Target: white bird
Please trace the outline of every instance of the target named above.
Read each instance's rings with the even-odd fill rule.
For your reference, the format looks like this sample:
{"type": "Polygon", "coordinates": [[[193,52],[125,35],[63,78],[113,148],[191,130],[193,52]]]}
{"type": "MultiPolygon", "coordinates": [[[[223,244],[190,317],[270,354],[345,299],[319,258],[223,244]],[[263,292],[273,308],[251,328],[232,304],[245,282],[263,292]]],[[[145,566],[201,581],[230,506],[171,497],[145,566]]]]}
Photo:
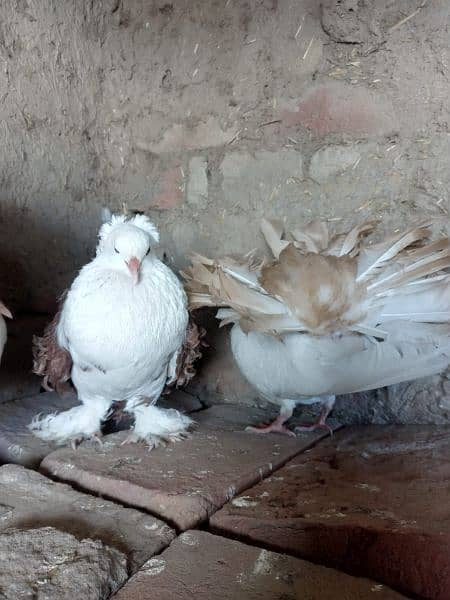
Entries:
{"type": "Polygon", "coordinates": [[[129,440],[141,440],[153,447],[164,441],[184,438],[193,420],[173,409],[161,409],[154,406],[165,386],[178,380],[189,379],[192,359],[198,356],[195,348],[198,338],[195,325],[188,323],[187,300],[182,284],[170,269],[158,259],[153,250],[159,239],[158,231],[146,216],[112,216],[100,229],[96,257],[83,267],[65,296],[59,312],[42,337],[35,339],[35,372],[43,376],[45,387],[53,386],[58,390],[70,377],[76,389],[81,405],[61,413],[35,417],[28,427],[40,438],[61,443],[99,436],[102,422],[110,415],[114,403],[124,404],[124,410],[135,416],[134,430],[129,440]]]}
{"type": "Polygon", "coordinates": [[[296,435],[285,426],[296,404],[323,403],[321,415],[314,425],[296,428],[301,431],[326,426],[326,418],[334,403],[336,395],[374,389],[438,373],[450,365],[450,254],[448,236],[429,243],[430,223],[419,226],[382,243],[361,247],[361,239],[374,228],[371,222],[354,228],[348,233],[330,237],[327,224],[315,221],[302,230],[293,231],[290,238],[284,237],[280,222],[263,220],[262,230],[275,260],[256,259],[254,253],[239,259],[227,258],[212,260],[194,254],[192,267],[184,273],[191,307],[222,306],[217,315],[222,325],[233,323],[231,334],[232,352],[241,371],[262,397],[280,407],[279,417],[268,426],[252,429],[261,433],[275,431],[296,435]]]}
{"type": "Polygon", "coordinates": [[[6,307],[4,303],[0,301],[0,360],[2,359],[3,353],[7,340],[7,328],[4,316],[12,320],[12,315],[8,308],[6,307]]]}

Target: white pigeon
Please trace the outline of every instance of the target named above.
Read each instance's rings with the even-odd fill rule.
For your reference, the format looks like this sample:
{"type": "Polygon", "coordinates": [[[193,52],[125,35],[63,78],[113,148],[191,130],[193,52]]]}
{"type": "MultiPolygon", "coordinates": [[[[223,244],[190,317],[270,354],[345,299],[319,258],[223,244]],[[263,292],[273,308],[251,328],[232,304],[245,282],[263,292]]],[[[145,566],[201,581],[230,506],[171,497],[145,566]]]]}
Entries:
{"type": "Polygon", "coordinates": [[[280,407],[279,417],[268,426],[250,429],[263,433],[273,431],[296,435],[285,426],[296,404],[322,403],[323,409],[316,424],[297,428],[301,431],[326,426],[326,418],[334,403],[336,395],[374,389],[438,373],[450,365],[450,254],[448,236],[429,243],[430,223],[426,223],[379,244],[361,246],[362,238],[374,228],[374,222],[355,227],[348,233],[330,237],[326,223],[316,222],[283,238],[283,228],[279,222],[263,220],[262,229],[275,260],[257,259],[253,253],[237,259],[229,257],[213,260],[194,254],[192,266],[184,273],[191,307],[212,306],[223,307],[217,312],[222,324],[233,323],[231,334],[232,352],[241,371],[262,397],[280,407]]]}
{"type": "Polygon", "coordinates": [[[8,308],[4,304],[4,303],[0,301],[0,360],[2,359],[3,353],[7,340],[7,328],[4,316],[12,320],[12,315],[8,308]]]}
{"type": "Polygon", "coordinates": [[[111,413],[114,403],[125,403],[124,410],[135,417],[134,430],[128,441],[142,440],[152,448],[162,441],[182,439],[193,422],[190,418],[173,409],[162,409],[154,406],[166,384],[174,382],[180,374],[180,358],[184,361],[189,335],[187,300],[182,284],[170,269],[158,259],[153,250],[159,240],[158,230],[145,215],[136,215],[131,218],[121,215],[112,217],[100,229],[96,257],[83,267],[65,296],[59,312],[42,337],[35,339],[35,372],[45,377],[44,386],[52,385],[57,389],[71,377],[81,404],[62,413],[35,417],[28,427],[40,438],[60,443],[73,442],[99,435],[102,423],[111,413]]]}

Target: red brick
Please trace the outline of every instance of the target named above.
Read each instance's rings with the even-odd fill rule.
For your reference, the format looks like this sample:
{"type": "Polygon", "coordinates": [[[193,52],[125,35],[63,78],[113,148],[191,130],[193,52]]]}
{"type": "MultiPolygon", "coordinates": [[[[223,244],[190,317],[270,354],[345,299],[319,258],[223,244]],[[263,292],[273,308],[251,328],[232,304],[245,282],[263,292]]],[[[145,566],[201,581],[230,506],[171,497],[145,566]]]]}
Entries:
{"type": "Polygon", "coordinates": [[[181,167],[178,166],[165,171],[161,176],[158,182],[158,188],[150,203],[151,207],[161,210],[168,210],[176,207],[182,204],[183,200],[184,174],[181,167]]]}
{"type": "Polygon", "coordinates": [[[212,517],[209,523],[214,531],[235,535],[243,539],[357,575],[369,577],[398,589],[404,593],[437,600],[448,600],[450,585],[450,510],[448,489],[450,485],[450,433],[448,428],[433,426],[371,426],[346,429],[290,462],[267,479],[235,499],[212,517]]]}
{"type": "Polygon", "coordinates": [[[225,600],[253,600],[260,598],[267,600],[363,600],[367,599],[400,600],[403,596],[372,581],[352,577],[336,571],[301,560],[212,535],[201,531],[189,531],[184,533],[160,556],[150,559],[132,579],[114,596],[114,600],[165,600],[169,599],[186,600],[225,600]]]}
{"type": "Polygon", "coordinates": [[[319,86],[309,91],[299,103],[296,111],[283,110],[282,115],[283,124],[288,127],[302,126],[321,136],[333,133],[343,133],[355,136],[368,135],[385,135],[395,130],[395,120],[392,106],[386,101],[375,96],[364,88],[341,84],[336,82],[319,86]]]}
{"type": "Polygon", "coordinates": [[[244,425],[250,422],[259,423],[265,412],[237,407],[217,407],[194,414],[199,425],[190,439],[148,452],[145,446],[137,444],[120,445],[124,435],[120,433],[105,437],[104,447],[99,449],[95,444],[84,443],[75,451],[68,448],[57,450],[44,459],[41,468],[60,479],[77,484],[83,488],[149,511],[174,524],[181,529],[187,529],[201,523],[237,493],[261,480],[275,469],[322,437],[326,433],[303,434],[296,439],[277,434],[261,435],[244,431],[244,425]]]}

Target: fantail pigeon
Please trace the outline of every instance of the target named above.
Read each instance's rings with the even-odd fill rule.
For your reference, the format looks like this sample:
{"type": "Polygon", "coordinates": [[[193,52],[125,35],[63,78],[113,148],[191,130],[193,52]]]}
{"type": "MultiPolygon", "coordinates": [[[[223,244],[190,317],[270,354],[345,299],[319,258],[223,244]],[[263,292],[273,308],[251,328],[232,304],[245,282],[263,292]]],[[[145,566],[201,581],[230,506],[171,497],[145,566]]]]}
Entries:
{"type": "Polygon", "coordinates": [[[280,406],[280,416],[269,426],[251,429],[260,432],[276,431],[295,435],[283,425],[290,417],[296,404],[322,402],[323,408],[317,423],[299,430],[326,427],[326,418],[334,403],[335,395],[369,390],[438,373],[450,365],[450,254],[448,236],[429,243],[430,223],[423,224],[379,244],[361,246],[362,240],[374,227],[374,222],[355,227],[348,233],[331,237],[325,222],[314,222],[302,230],[292,231],[291,237],[283,237],[283,228],[279,222],[263,220],[261,228],[275,260],[257,259],[254,252],[241,258],[208,259],[194,254],[192,266],[184,273],[191,308],[217,306],[222,325],[232,322],[231,345],[233,354],[242,373],[264,398],[280,406]]]}
{"type": "Polygon", "coordinates": [[[158,230],[144,214],[131,217],[112,216],[100,229],[96,257],[84,266],[63,298],[60,310],[41,338],[36,337],[34,371],[44,377],[44,387],[59,389],[70,377],[77,391],[80,405],[61,413],[35,417],[29,427],[40,438],[60,443],[98,436],[103,422],[110,414],[115,403],[119,403],[136,419],[130,440],[144,440],[151,448],[163,440],[175,440],[184,437],[192,422],[190,418],[173,409],[162,409],[154,406],[166,384],[187,381],[192,375],[192,362],[198,355],[199,330],[188,320],[187,299],[181,283],[171,270],[157,258],[153,250],[159,239],[158,230]]]}

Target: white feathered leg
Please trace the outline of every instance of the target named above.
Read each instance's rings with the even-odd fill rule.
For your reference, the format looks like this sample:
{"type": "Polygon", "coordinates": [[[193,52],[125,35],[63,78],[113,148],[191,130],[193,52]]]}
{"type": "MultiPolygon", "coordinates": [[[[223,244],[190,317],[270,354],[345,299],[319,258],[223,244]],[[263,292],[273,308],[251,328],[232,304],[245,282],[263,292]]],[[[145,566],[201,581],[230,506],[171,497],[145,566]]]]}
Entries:
{"type": "Polygon", "coordinates": [[[98,397],[93,397],[89,398],[82,398],[82,404],[66,411],[59,413],[55,413],[44,416],[36,415],[28,427],[36,436],[44,440],[63,444],[72,441],[78,441],[87,438],[96,437],[100,434],[101,423],[105,418],[111,405],[111,401],[98,397]]]}
{"type": "Polygon", "coordinates": [[[133,413],[135,418],[135,423],[133,431],[124,443],[136,441],[143,441],[147,443],[150,449],[170,441],[178,441],[188,436],[188,431],[194,422],[187,416],[174,409],[165,409],[159,408],[153,405],[146,405],[142,403],[142,399],[128,401],[124,411],[133,413]]]}

